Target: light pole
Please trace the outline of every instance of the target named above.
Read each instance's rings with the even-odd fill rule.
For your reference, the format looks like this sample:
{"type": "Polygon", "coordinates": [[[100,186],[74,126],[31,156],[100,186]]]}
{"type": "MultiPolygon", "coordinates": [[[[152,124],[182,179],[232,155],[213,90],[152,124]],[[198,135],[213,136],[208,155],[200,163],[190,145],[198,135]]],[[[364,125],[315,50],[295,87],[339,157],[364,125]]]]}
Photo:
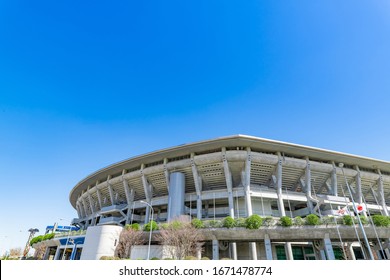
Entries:
{"type": "Polygon", "coordinates": [[[150,222],[150,226],[149,241],[148,250],[147,259],[150,260],[150,252],[151,244],[152,228],[152,224],[154,211],[152,205],[145,201],[141,200],[140,203],[142,203],[146,204],[150,207],[151,211],[151,218],[149,224],[150,222]]]}

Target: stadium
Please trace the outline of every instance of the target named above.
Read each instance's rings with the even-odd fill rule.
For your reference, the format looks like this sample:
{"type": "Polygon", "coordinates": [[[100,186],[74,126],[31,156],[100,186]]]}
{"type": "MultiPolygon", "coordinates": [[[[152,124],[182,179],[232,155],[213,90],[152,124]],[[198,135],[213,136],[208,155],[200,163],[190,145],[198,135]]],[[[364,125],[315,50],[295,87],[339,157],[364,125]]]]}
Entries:
{"type": "MultiPolygon", "coordinates": [[[[237,135],[182,145],[153,152],[119,162],[97,171],[79,182],[70,192],[70,202],[79,216],[72,221],[72,225],[80,228],[80,232],[58,235],[54,239],[46,241],[45,259],[98,259],[103,255],[113,255],[120,232],[124,225],[133,223],[146,224],[152,219],[158,223],[166,223],[185,216],[190,220],[195,219],[215,225],[204,229],[204,241],[197,258],[248,260],[309,259],[325,260],[342,259],[390,259],[390,227],[373,224],[371,217],[378,216],[388,217],[390,209],[390,162],[300,145],[242,135],[237,135]],[[217,223],[229,216],[236,220],[249,217],[256,214],[263,218],[263,224],[259,229],[253,230],[241,227],[227,228],[217,223]],[[303,221],[312,214],[320,218],[320,224],[308,225],[303,221]],[[336,222],[345,215],[352,217],[352,226],[336,222]],[[292,226],[280,226],[281,217],[289,217],[292,222],[292,226]]],[[[160,257],[154,231],[151,237],[152,255],[160,257]]],[[[140,249],[139,257],[147,251],[140,249]]]]}

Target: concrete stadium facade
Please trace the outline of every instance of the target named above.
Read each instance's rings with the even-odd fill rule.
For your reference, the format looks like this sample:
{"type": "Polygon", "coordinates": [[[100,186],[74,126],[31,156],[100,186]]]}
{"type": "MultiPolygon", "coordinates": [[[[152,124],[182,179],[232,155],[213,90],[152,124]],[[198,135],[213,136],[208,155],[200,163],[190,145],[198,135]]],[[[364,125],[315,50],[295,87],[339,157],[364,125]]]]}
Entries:
{"type": "MultiPolygon", "coordinates": [[[[257,214],[263,217],[302,216],[313,214],[321,216],[337,215],[339,209],[354,202],[365,205],[370,214],[390,215],[390,162],[294,144],[243,135],[237,135],[188,144],[153,152],[126,160],[104,168],[90,175],[77,184],[70,192],[70,202],[77,211],[79,217],[72,221],[84,229],[95,226],[114,225],[121,226],[131,223],[148,223],[152,212],[156,222],[168,222],[182,215],[202,220],[217,219],[229,216],[236,218],[257,214]],[[150,204],[153,208],[153,213],[149,208],[150,204]]],[[[214,259],[225,257],[236,259],[298,259],[329,259],[335,259],[335,243],[349,244],[350,258],[373,258],[372,251],[377,259],[389,259],[389,228],[377,228],[367,225],[364,232],[358,232],[355,227],[318,227],[308,230],[304,227],[296,228],[271,227],[256,231],[218,228],[207,231],[204,253],[214,259]],[[353,251],[352,244],[358,244],[361,252],[353,251]]]]}

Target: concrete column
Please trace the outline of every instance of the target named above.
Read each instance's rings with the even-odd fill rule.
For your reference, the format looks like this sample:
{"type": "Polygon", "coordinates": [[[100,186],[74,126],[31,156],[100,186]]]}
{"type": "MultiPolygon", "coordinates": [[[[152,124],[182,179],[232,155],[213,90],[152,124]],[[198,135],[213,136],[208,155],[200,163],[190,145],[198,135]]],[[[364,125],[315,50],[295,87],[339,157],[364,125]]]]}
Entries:
{"type": "MultiPolygon", "coordinates": [[[[229,214],[233,219],[235,218],[234,211],[233,189],[233,184],[231,172],[226,158],[226,149],[224,146],[222,149],[222,155],[224,170],[228,194],[228,200],[229,214]]],[[[232,258],[237,261],[237,247],[235,242],[231,242],[230,245],[231,252],[232,254],[232,258]]]]}
{"type": "Polygon", "coordinates": [[[107,180],[107,185],[109,192],[110,199],[111,205],[114,205],[115,203],[115,199],[113,189],[112,187],[108,182],[107,180]]]}
{"type": "Polygon", "coordinates": [[[54,260],[59,260],[61,256],[60,255],[60,245],[59,245],[56,250],[55,257],[54,255],[54,260]]]}
{"type": "Polygon", "coordinates": [[[212,242],[212,250],[213,254],[212,259],[215,260],[219,260],[219,241],[215,239],[213,239],[212,242]]]}
{"type": "Polygon", "coordinates": [[[81,199],[83,207],[84,210],[86,215],[84,216],[87,217],[89,215],[88,210],[88,209],[87,205],[83,196],[82,195],[81,199]]]}
{"type": "Polygon", "coordinates": [[[328,260],[335,260],[334,252],[332,246],[331,241],[329,235],[330,234],[325,234],[325,237],[323,241],[324,243],[325,252],[328,260]]]}
{"type": "Polygon", "coordinates": [[[197,197],[197,217],[198,219],[202,219],[202,200],[201,196],[202,188],[202,183],[201,178],[198,173],[196,165],[194,159],[195,155],[193,152],[191,155],[191,164],[194,181],[197,197]]]}
{"type": "Polygon", "coordinates": [[[126,224],[130,223],[132,212],[131,206],[133,205],[134,197],[134,190],[129,188],[128,182],[122,177],[123,182],[123,186],[125,193],[127,204],[127,213],[126,224]]]}
{"type": "Polygon", "coordinates": [[[348,243],[347,245],[350,257],[351,257],[351,260],[356,260],[355,253],[354,254],[352,243],[348,243]]]}
{"type": "Polygon", "coordinates": [[[356,185],[356,203],[361,204],[363,202],[362,195],[361,178],[360,170],[358,166],[355,166],[355,168],[357,172],[355,179],[356,185]]]}
{"type": "MultiPolygon", "coordinates": [[[[245,183],[244,187],[245,197],[246,210],[247,214],[248,217],[252,215],[253,214],[251,198],[250,186],[251,172],[251,150],[248,146],[247,151],[247,159],[245,163],[245,183]]],[[[257,260],[257,256],[256,243],[254,242],[249,242],[249,250],[251,253],[252,260],[257,260]]]]}
{"type": "Polygon", "coordinates": [[[167,157],[166,159],[165,157],[163,162],[164,166],[164,174],[166,182],[167,190],[169,195],[169,172],[167,167],[168,161],[167,157]]]}
{"type": "Polygon", "coordinates": [[[145,224],[149,223],[150,219],[150,214],[151,210],[149,206],[147,204],[145,208],[145,213],[144,224],[145,224]]]}
{"type": "Polygon", "coordinates": [[[45,254],[44,252],[43,260],[47,260],[49,256],[50,251],[50,247],[46,247],[45,254]]]}
{"type": "Polygon", "coordinates": [[[306,189],[307,205],[310,212],[311,213],[313,213],[313,204],[311,200],[311,173],[310,162],[309,158],[306,158],[306,163],[305,182],[306,189]]]}
{"type": "Polygon", "coordinates": [[[92,212],[93,215],[95,212],[94,206],[94,202],[90,194],[88,194],[88,201],[89,199],[90,208],[92,212]]]}
{"type": "MultiPolygon", "coordinates": [[[[277,193],[278,205],[279,215],[282,216],[286,216],[286,215],[283,198],[282,195],[282,167],[282,157],[279,151],[278,153],[278,161],[276,171],[276,179],[277,193]]],[[[287,258],[290,260],[293,260],[292,248],[290,242],[286,242],[285,246],[287,258]]]]}
{"type": "Polygon", "coordinates": [[[338,196],[338,192],[337,177],[337,170],[336,166],[334,162],[332,162],[333,169],[331,175],[331,188],[332,192],[331,194],[335,196],[338,196]]]}
{"type": "Polygon", "coordinates": [[[378,182],[378,186],[379,200],[381,204],[383,211],[384,215],[389,216],[389,214],[385,200],[384,192],[383,179],[382,175],[379,169],[378,171],[379,175],[378,182]]]}
{"type": "Polygon", "coordinates": [[[279,157],[276,169],[276,173],[277,197],[278,207],[280,216],[286,216],[285,211],[284,204],[282,196],[282,158],[279,152],[278,153],[278,157],[279,157]]]}
{"type": "Polygon", "coordinates": [[[100,211],[103,206],[102,202],[102,198],[100,190],[96,187],[95,186],[96,190],[96,193],[98,200],[99,207],[100,211]]]}
{"type": "Polygon", "coordinates": [[[247,159],[245,163],[245,180],[244,184],[245,200],[246,209],[247,215],[248,217],[252,215],[253,213],[252,209],[251,196],[250,189],[251,169],[251,151],[249,147],[247,149],[247,159]]]}
{"type": "Polygon", "coordinates": [[[266,234],[264,240],[265,247],[266,257],[267,260],[271,260],[273,259],[272,254],[272,247],[270,239],[268,234],[266,234]]]}
{"type": "Polygon", "coordinates": [[[198,244],[198,246],[196,250],[196,256],[199,261],[202,257],[201,254],[202,250],[201,245],[198,244]]]}
{"type": "Polygon", "coordinates": [[[168,222],[175,218],[185,214],[184,199],[185,201],[185,177],[184,173],[178,172],[174,172],[170,174],[170,184],[169,188],[170,192],[168,198],[168,215],[167,220],[168,222]]]}

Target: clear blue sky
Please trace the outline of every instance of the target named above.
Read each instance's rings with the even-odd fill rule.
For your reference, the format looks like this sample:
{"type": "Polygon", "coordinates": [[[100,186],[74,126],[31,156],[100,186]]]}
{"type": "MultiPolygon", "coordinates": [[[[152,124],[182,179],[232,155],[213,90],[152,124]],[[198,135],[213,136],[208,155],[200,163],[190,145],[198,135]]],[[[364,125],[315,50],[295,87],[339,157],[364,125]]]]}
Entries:
{"type": "Polygon", "coordinates": [[[236,134],[245,134],[333,150],[390,161],[390,1],[225,1],[42,1],[0,1],[0,250],[24,246],[28,236],[27,229],[37,227],[42,234],[46,226],[62,219],[70,220],[77,215],[68,200],[70,191],[77,182],[98,169],[127,158],[152,151],[185,143],[236,134]]]}

